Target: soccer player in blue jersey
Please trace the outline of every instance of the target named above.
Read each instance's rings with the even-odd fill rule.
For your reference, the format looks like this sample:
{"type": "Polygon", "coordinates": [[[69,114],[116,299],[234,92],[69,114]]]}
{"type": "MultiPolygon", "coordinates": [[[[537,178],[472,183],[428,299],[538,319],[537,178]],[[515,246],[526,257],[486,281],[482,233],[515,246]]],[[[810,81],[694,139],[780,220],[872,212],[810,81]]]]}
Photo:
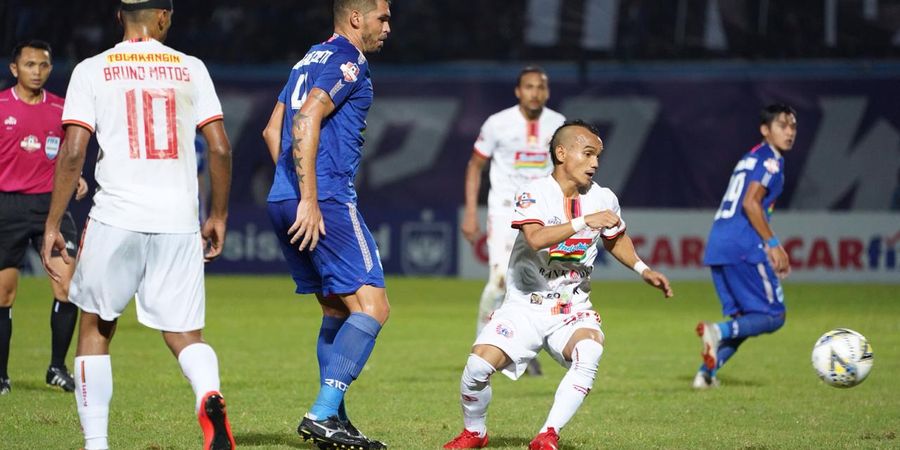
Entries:
{"type": "Polygon", "coordinates": [[[317,348],[320,371],[320,389],[316,401],[301,421],[297,431],[305,439],[312,439],[317,445],[356,449],[385,448],[382,443],[367,438],[350,423],[344,409],[344,395],[350,385],[359,375],[373,349],[377,335],[388,317],[390,308],[385,289],[384,276],[375,242],[358,210],[354,181],[362,154],[366,116],[373,100],[373,89],[365,54],[380,50],[390,31],[390,0],[334,0],[334,33],[327,41],[313,46],[293,68],[263,135],[276,162],[275,178],[268,197],[268,211],[299,294],[315,294],[324,312],[317,348]],[[272,130],[281,127],[280,145],[273,137],[272,130]]]}
{"type": "Polygon", "coordinates": [[[762,109],[760,131],[764,140],[744,155],[736,165],[720,206],[716,213],[707,244],[704,261],[711,269],[714,285],[722,305],[723,315],[731,318],[721,322],[700,322],[695,329],[701,338],[703,363],[693,381],[693,388],[702,389],[718,386],[717,372],[747,338],[777,331],[785,322],[785,309],[783,291],[779,280],[787,276],[791,271],[788,255],[769,224],[774,204],[784,187],[784,152],[790,151],[794,144],[797,127],[796,111],[788,105],[772,104],[762,109]]]}

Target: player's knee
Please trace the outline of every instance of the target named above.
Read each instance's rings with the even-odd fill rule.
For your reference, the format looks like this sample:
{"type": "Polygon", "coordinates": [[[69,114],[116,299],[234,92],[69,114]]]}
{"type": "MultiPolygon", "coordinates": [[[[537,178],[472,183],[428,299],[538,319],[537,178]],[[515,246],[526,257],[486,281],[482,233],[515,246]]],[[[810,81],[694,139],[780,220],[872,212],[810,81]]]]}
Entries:
{"type": "Polygon", "coordinates": [[[585,339],[578,342],[574,347],[572,357],[572,369],[591,379],[595,377],[604,349],[603,345],[595,340],[591,339],[585,339]]]}
{"type": "Polygon", "coordinates": [[[15,286],[0,286],[0,307],[11,307],[14,303],[16,296],[17,292],[15,286]]]}
{"type": "Polygon", "coordinates": [[[493,366],[484,359],[474,353],[470,354],[463,372],[462,383],[471,390],[483,390],[489,383],[490,377],[495,370],[493,366]]]}
{"type": "Polygon", "coordinates": [[[769,321],[770,329],[769,333],[779,330],[784,325],[785,321],[785,316],[786,315],[782,314],[777,316],[770,316],[769,321]]]}

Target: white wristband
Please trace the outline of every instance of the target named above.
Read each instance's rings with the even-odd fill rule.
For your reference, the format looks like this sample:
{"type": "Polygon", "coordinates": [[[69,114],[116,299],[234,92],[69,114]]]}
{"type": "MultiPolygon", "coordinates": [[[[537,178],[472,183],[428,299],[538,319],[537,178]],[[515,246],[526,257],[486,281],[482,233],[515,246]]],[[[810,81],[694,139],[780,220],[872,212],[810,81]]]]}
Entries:
{"type": "Polygon", "coordinates": [[[577,217],[573,219],[572,219],[570,223],[575,233],[577,233],[587,227],[585,220],[583,216],[579,217],[577,217]]]}
{"type": "Polygon", "coordinates": [[[632,269],[640,275],[642,275],[645,270],[649,269],[649,266],[641,260],[639,260],[633,265],[632,269]]]}

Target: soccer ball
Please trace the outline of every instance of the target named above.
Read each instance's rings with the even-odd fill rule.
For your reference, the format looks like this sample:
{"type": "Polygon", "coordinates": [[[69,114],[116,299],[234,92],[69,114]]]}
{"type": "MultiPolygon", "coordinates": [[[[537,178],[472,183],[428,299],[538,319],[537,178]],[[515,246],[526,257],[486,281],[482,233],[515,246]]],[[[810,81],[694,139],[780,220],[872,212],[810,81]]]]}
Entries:
{"type": "Polygon", "coordinates": [[[844,328],[839,328],[827,332],[816,341],[812,353],[812,365],[820,379],[830,386],[841,388],[847,388],[855,386],[863,381],[868,375],[873,365],[874,358],[872,348],[866,337],[855,331],[844,328]]]}

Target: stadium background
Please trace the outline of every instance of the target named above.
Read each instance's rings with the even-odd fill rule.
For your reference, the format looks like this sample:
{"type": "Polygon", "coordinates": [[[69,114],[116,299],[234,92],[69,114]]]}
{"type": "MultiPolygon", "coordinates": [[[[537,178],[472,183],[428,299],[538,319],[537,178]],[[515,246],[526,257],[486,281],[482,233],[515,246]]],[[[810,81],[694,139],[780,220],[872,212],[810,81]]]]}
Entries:
{"type": "MultiPolygon", "coordinates": [[[[789,247],[797,280],[900,282],[897,254],[900,243],[900,90],[900,1],[870,0],[685,0],[658,2],[634,0],[486,0],[475,2],[396,1],[393,7],[392,34],[382,54],[371,56],[376,102],[369,116],[364,162],[357,182],[362,210],[379,244],[387,273],[482,278],[485,258],[483,246],[473,252],[457,232],[463,198],[463,172],[480,125],[490,114],[514,104],[513,83],[522,65],[538,62],[550,73],[551,107],[569,116],[588,119],[600,128],[607,147],[596,181],[617,191],[641,254],[655,267],[679,279],[707,279],[698,259],[711,218],[738,157],[758,141],[757,111],[765,102],[785,101],[799,110],[799,135],[793,151],[786,155],[787,185],[774,217],[775,228],[789,247]]],[[[260,134],[289,70],[310,45],[330,35],[330,2],[270,1],[178,2],[168,45],[202,58],[209,67],[223,104],[234,151],[234,175],[228,243],[223,258],[209,266],[209,272],[278,273],[285,270],[263,207],[272,171],[260,134]]],[[[73,64],[118,42],[121,31],[113,18],[116,2],[6,1],[0,4],[0,39],[5,50],[25,38],[41,38],[53,44],[55,67],[47,88],[63,96],[73,64]]],[[[594,273],[599,278],[633,277],[613,264],[594,273]]],[[[87,201],[72,204],[77,222],[82,222],[90,205],[87,201]]],[[[7,71],[0,79],[2,88],[13,82],[7,71]]]]}

